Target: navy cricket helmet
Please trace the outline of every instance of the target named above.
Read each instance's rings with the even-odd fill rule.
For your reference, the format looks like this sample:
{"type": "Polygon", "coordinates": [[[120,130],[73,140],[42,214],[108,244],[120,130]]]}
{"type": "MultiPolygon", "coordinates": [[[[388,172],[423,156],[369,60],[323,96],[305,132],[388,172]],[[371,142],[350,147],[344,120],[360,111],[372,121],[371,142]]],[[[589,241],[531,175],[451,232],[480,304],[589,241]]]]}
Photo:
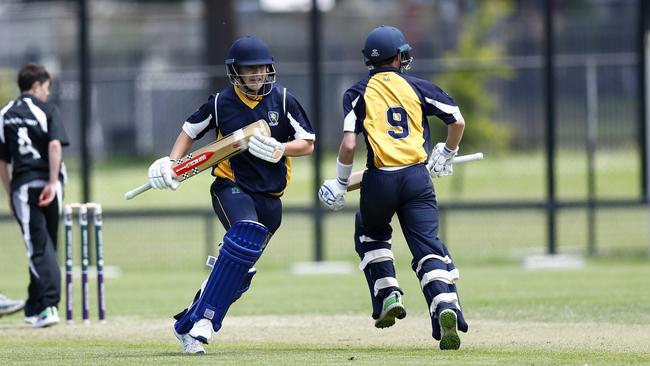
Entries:
{"type": "Polygon", "coordinates": [[[245,36],[235,41],[229,49],[225,62],[229,79],[232,84],[237,87],[245,94],[250,97],[259,97],[270,93],[276,80],[276,74],[274,64],[274,59],[269,50],[268,46],[259,38],[252,36],[245,36]],[[252,84],[246,84],[242,78],[240,66],[256,66],[259,65],[266,65],[266,71],[262,74],[253,74],[245,75],[250,77],[264,75],[263,87],[258,90],[251,88],[252,84]]]}
{"type": "Polygon", "coordinates": [[[371,69],[377,65],[389,60],[399,54],[401,59],[401,69],[408,70],[413,59],[409,54],[412,49],[399,29],[391,26],[380,26],[371,31],[367,37],[362,52],[366,60],[366,65],[371,69]]]}

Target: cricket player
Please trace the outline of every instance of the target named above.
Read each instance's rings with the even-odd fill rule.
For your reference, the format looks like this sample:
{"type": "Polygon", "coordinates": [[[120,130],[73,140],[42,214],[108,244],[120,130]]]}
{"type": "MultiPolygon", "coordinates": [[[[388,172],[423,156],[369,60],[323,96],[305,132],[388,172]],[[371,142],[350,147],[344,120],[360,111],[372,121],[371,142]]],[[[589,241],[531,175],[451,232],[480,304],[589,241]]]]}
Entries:
{"type": "Polygon", "coordinates": [[[66,172],[62,157],[62,146],[67,146],[68,142],[59,111],[56,106],[47,102],[50,93],[51,79],[49,74],[43,66],[35,64],[27,64],[18,73],[18,84],[21,95],[0,110],[0,179],[9,197],[10,207],[20,226],[28,255],[30,280],[25,308],[25,320],[36,328],[51,326],[59,322],[57,307],[60,300],[60,271],[57,261],[57,246],[59,218],[62,206],[63,188],[66,181],[66,172]],[[12,163],[12,173],[10,176],[8,164],[12,163]]]}
{"type": "Polygon", "coordinates": [[[440,349],[459,349],[460,341],[457,330],[467,331],[468,327],[464,319],[455,284],[459,274],[446,247],[438,237],[439,217],[435,193],[431,178],[453,174],[450,161],[457,153],[464,129],[465,123],[459,109],[450,96],[433,83],[406,75],[413,58],[409,54],[411,48],[400,31],[396,27],[380,26],[369,33],[362,51],[370,74],[346,91],[343,98],[344,120],[344,133],[337,160],[337,179],[326,180],[319,190],[319,197],[328,208],[337,210],[343,207],[345,194],[352,169],[357,134],[363,133],[367,148],[367,169],[361,182],[360,209],[356,215],[355,230],[355,248],[361,259],[360,268],[365,274],[370,292],[376,328],[388,328],[407,315],[402,300],[403,292],[396,278],[391,247],[392,233],[391,220],[396,213],[413,257],[411,265],[417,276],[430,311],[434,338],[440,341],[440,349]],[[446,141],[436,144],[429,156],[428,116],[436,116],[449,126],[446,141]]]}
{"type": "Polygon", "coordinates": [[[280,226],[282,214],[281,197],[291,178],[291,157],[311,154],[314,148],[315,134],[301,105],[285,88],[276,83],[275,62],[266,44],[257,37],[247,36],[236,40],[229,50],[226,62],[227,75],[232,85],[214,95],[185,121],[169,156],[155,161],[148,170],[151,187],[158,189],[176,189],[179,184],[172,176],[172,162],[184,156],[195,141],[211,131],[211,139],[217,139],[262,118],[267,121],[272,135],[268,138],[257,132],[250,138],[249,150],[217,165],[211,173],[216,177],[209,190],[214,210],[223,226],[227,230],[219,256],[208,279],[204,282],[191,305],[175,316],[174,332],[183,345],[184,353],[205,353],[201,343],[208,344],[211,340],[213,331],[218,331],[229,306],[247,290],[256,271],[253,265],[261,254],[269,238],[280,226]]]}

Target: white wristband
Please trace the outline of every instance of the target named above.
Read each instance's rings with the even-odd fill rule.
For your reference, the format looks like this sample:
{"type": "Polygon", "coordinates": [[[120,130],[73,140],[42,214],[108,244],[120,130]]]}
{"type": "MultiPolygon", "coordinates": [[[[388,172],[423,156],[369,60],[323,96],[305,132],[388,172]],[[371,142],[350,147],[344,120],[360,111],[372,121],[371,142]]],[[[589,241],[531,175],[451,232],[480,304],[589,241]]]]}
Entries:
{"type": "Polygon", "coordinates": [[[340,181],[347,182],[352,172],[353,164],[344,164],[339,161],[338,156],[337,159],[337,177],[340,181]]]}

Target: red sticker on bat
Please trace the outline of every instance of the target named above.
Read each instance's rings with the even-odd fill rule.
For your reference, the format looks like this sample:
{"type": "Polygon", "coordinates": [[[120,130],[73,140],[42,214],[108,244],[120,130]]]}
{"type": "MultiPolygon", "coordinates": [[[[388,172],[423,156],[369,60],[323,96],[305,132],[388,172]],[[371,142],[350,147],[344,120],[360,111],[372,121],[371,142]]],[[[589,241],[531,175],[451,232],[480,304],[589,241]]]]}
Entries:
{"type": "Polygon", "coordinates": [[[190,171],[193,167],[194,168],[198,166],[209,159],[214,153],[210,151],[208,151],[196,156],[182,164],[175,167],[173,169],[176,175],[179,176],[190,171]]]}

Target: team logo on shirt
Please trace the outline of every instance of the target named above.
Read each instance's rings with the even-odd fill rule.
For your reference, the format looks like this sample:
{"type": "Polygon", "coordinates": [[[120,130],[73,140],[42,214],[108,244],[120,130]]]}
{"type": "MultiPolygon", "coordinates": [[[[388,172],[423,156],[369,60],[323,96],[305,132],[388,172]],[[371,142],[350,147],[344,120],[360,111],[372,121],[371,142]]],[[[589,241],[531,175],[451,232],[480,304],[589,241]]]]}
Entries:
{"type": "Polygon", "coordinates": [[[268,122],[269,126],[277,126],[279,121],[279,113],[275,111],[269,111],[268,114],[269,124],[268,122]]]}

